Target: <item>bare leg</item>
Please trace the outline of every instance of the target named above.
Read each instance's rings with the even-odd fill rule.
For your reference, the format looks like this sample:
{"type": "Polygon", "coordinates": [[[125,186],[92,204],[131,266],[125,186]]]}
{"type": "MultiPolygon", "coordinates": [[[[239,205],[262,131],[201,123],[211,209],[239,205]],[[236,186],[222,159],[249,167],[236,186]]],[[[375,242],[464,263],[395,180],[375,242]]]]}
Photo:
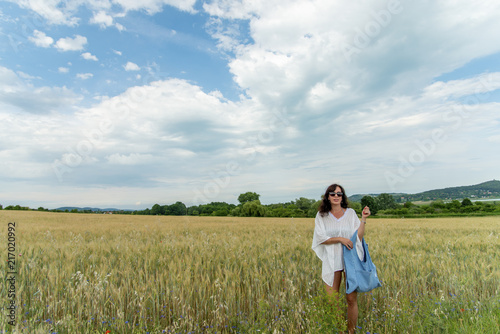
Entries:
{"type": "Polygon", "coordinates": [[[355,330],[357,322],[358,316],[358,315],[357,293],[358,292],[353,292],[349,294],[346,294],[347,303],[348,307],[347,308],[348,328],[348,332],[349,334],[353,334],[355,330]]]}
{"type": "Polygon", "coordinates": [[[342,272],[344,271],[336,271],[334,274],[334,278],[333,283],[331,287],[326,284],[325,285],[326,291],[328,296],[332,296],[333,295],[336,300],[336,304],[338,313],[341,314],[342,312],[341,308],[341,304],[339,302],[339,292],[340,286],[342,279],[342,272]]]}
{"type": "Polygon", "coordinates": [[[337,271],[335,272],[334,273],[334,278],[333,283],[331,287],[325,284],[327,294],[330,295],[335,291],[337,293],[339,293],[340,286],[342,279],[342,272],[344,271],[337,271]]]}

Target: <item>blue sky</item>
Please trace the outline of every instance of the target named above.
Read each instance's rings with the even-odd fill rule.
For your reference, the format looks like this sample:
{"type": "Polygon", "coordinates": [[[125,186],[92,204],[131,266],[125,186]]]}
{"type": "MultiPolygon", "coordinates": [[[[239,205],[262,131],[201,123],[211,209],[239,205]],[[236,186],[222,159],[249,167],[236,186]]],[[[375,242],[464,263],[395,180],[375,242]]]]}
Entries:
{"type": "Polygon", "coordinates": [[[392,192],[412,193],[443,187],[474,184],[499,178],[500,148],[500,49],[499,24],[500,3],[484,0],[480,4],[463,1],[380,1],[364,2],[316,0],[308,1],[275,1],[77,0],[71,1],[23,0],[0,2],[0,203],[52,208],[71,205],[138,209],[181,201],[189,205],[220,201],[236,203],[239,194],[250,190],[260,194],[262,203],[286,202],[300,197],[317,198],[331,182],[342,183],[349,194],[392,192]]]}

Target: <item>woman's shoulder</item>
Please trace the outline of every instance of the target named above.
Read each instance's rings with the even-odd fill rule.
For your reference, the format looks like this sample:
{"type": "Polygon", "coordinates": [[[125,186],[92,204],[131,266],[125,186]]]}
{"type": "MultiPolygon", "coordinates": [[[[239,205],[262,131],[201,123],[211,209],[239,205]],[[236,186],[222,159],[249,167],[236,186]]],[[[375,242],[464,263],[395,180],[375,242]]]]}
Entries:
{"type": "Polygon", "coordinates": [[[356,212],[355,210],[351,208],[347,208],[346,210],[346,214],[347,213],[351,215],[355,215],[357,216],[356,212]]]}
{"type": "Polygon", "coordinates": [[[324,218],[328,216],[327,212],[326,214],[321,212],[322,211],[317,211],[316,218],[324,219],[324,218]]]}

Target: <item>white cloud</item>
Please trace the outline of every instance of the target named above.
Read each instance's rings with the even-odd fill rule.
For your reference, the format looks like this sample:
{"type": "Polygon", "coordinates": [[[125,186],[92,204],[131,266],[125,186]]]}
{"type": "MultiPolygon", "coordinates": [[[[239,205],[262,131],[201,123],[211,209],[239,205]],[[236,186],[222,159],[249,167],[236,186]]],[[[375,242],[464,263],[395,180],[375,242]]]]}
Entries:
{"type": "Polygon", "coordinates": [[[83,36],[79,35],[77,35],[73,38],[68,37],[66,38],[62,38],[57,41],[55,45],[55,47],[61,51],[82,51],[87,43],[87,38],[83,36]]]}
{"type": "Polygon", "coordinates": [[[121,51],[113,50],[112,49],[113,53],[115,53],[117,55],[121,56],[122,54],[122,52],[121,51]]]}
{"type": "Polygon", "coordinates": [[[489,137],[488,136],[488,140],[491,142],[495,143],[500,144],[500,135],[493,135],[489,137]]]}
{"type": "Polygon", "coordinates": [[[246,1],[217,0],[216,0],[209,3],[204,3],[203,6],[204,10],[212,16],[233,19],[249,19],[256,13],[263,12],[262,7],[265,7],[266,1],[259,0],[250,2],[246,1]]]}
{"type": "Polygon", "coordinates": [[[82,57],[87,60],[98,61],[98,58],[94,55],[90,54],[92,53],[86,52],[82,54],[82,57]]]}
{"type": "Polygon", "coordinates": [[[479,76],[462,80],[454,80],[446,82],[438,81],[425,88],[425,94],[430,97],[437,99],[442,99],[455,98],[468,95],[477,95],[496,90],[496,89],[500,89],[500,72],[494,73],[487,73],[479,75],[479,76]]]}
{"type": "Polygon", "coordinates": [[[34,30],[33,34],[34,35],[29,37],[29,40],[33,42],[37,46],[46,48],[51,46],[53,44],[54,40],[50,37],[45,34],[45,33],[38,30],[34,30]]]}
{"type": "Polygon", "coordinates": [[[11,2],[15,2],[19,7],[30,9],[45,19],[51,24],[58,24],[72,26],[76,26],[79,20],[75,17],[73,17],[73,13],[76,11],[76,7],[80,6],[80,1],[76,2],[57,0],[10,0],[11,2]]]}
{"type": "MultiPolygon", "coordinates": [[[[9,121],[5,121],[5,115],[0,105],[0,132],[9,138],[3,145],[20,144],[19,137],[29,142],[27,154],[20,156],[18,152],[9,158],[19,166],[19,178],[23,179],[29,165],[32,161],[43,165],[43,175],[37,176],[48,182],[54,182],[58,188],[70,184],[78,188],[80,184],[91,188],[95,185],[106,185],[125,177],[130,186],[158,184],[154,179],[164,178],[166,174],[175,175],[177,179],[203,178],[213,167],[224,166],[237,155],[246,156],[239,148],[240,142],[234,140],[239,136],[257,131],[265,126],[264,111],[254,105],[235,104],[226,100],[218,93],[204,93],[201,88],[182,80],[172,79],[129,89],[121,95],[105,99],[92,108],[82,109],[74,115],[65,113],[54,114],[50,117],[28,116],[23,118],[22,124],[7,113],[9,121]],[[64,184],[58,184],[57,172],[62,173],[64,184]],[[222,160],[216,164],[212,162],[217,158],[222,160]],[[116,175],[111,179],[103,174],[116,175]],[[63,170],[56,166],[67,166],[63,170]],[[116,170],[116,164],[123,167],[116,170]],[[136,166],[141,166],[139,174],[136,166]]],[[[11,84],[16,77],[14,73],[6,71],[2,77],[11,84]]],[[[184,183],[184,196],[192,197],[192,185],[184,183]]]]}
{"type": "Polygon", "coordinates": [[[169,5],[175,7],[180,10],[188,12],[193,13],[195,12],[194,7],[196,0],[145,0],[141,1],[127,0],[114,0],[114,3],[121,5],[125,11],[137,11],[142,10],[146,11],[150,15],[161,11],[164,5],[169,5]]]}
{"type": "MultiPolygon", "coordinates": [[[[407,158],[418,147],[415,142],[428,140],[434,128],[443,128],[448,139],[432,148],[435,153],[426,156],[426,163],[436,164],[454,158],[447,153],[459,154],[474,152],[475,148],[465,148],[459,140],[468,131],[475,132],[498,126],[490,123],[491,117],[495,117],[498,106],[482,106],[470,113],[459,127],[455,129],[455,122],[443,121],[441,97],[437,99],[423,91],[417,99],[410,96],[393,99],[383,98],[360,106],[361,112],[345,114],[337,118],[325,118],[306,133],[297,130],[293,115],[285,113],[280,121],[270,119],[265,108],[254,101],[244,100],[237,103],[228,101],[218,92],[204,93],[201,88],[182,80],[172,79],[131,88],[121,95],[105,99],[92,108],[82,109],[74,117],[58,116],[48,119],[30,115],[22,124],[12,118],[7,122],[0,122],[0,130],[12,141],[24,138],[29,149],[24,154],[9,152],[8,157],[19,170],[16,176],[25,179],[32,169],[37,171],[32,178],[57,179],[51,166],[56,161],[75,164],[63,174],[64,186],[92,189],[81,193],[80,200],[95,200],[95,190],[106,186],[107,192],[126,180],[131,192],[117,192],[116,201],[133,203],[132,196],[148,202],[183,200],[188,205],[191,201],[218,200],[234,202],[237,194],[250,189],[266,195],[267,202],[287,189],[287,195],[313,197],[329,178],[342,181],[348,186],[357,182],[350,175],[354,174],[366,184],[360,191],[372,187],[375,192],[385,190],[384,170],[397,170],[398,157],[407,158]],[[203,192],[204,187],[218,177],[223,182],[234,164],[242,174],[231,174],[229,186],[220,188],[217,195],[203,192]],[[329,145],[325,140],[335,142],[338,148],[326,157],[322,150],[310,150],[315,145],[329,145]],[[169,184],[169,193],[155,190],[159,184],[169,184]],[[43,163],[42,156],[46,156],[48,151],[52,160],[43,163]],[[44,155],[32,155],[44,147],[44,155]],[[201,191],[202,197],[196,197],[196,190],[201,191]],[[330,172],[332,161],[337,168],[330,172]],[[83,160],[80,164],[76,158],[79,154],[83,160]],[[375,175],[378,181],[370,181],[375,175]]],[[[405,181],[404,187],[418,187],[420,176],[416,173],[405,181]]],[[[454,96],[461,90],[462,85],[455,81],[447,96],[454,96]]],[[[499,143],[490,136],[481,143],[490,149],[499,143]]],[[[12,82],[13,74],[5,71],[5,81],[12,82]]]]}
{"type": "Polygon", "coordinates": [[[69,72],[69,68],[65,67],[59,67],[58,70],[58,72],[63,73],[67,73],[69,72]]]}
{"type": "Polygon", "coordinates": [[[338,103],[345,107],[379,96],[383,92],[394,94],[406,94],[425,87],[433,78],[462,66],[472,59],[478,58],[500,51],[499,43],[491,43],[499,38],[492,32],[500,28],[500,24],[494,20],[494,13],[500,12],[500,3],[489,1],[480,6],[465,2],[459,6],[450,2],[432,4],[432,9],[417,2],[373,2],[369,6],[357,2],[318,0],[310,2],[292,1],[286,3],[263,1],[233,1],[217,0],[203,6],[206,11],[217,16],[214,25],[209,31],[223,50],[232,50],[236,55],[228,64],[236,82],[249,96],[270,105],[299,110],[306,109],[319,113],[328,112],[338,103]],[[234,25],[242,19],[248,20],[249,36],[239,34],[234,25]],[[465,25],[459,19],[465,12],[472,17],[482,18],[465,25]],[[356,52],[347,58],[344,48],[347,44],[355,48],[356,52]],[[424,26],[416,24],[423,19],[431,23],[424,26]],[[419,28],[412,29],[407,25],[415,23],[419,28]],[[390,4],[397,3],[397,9],[390,4]]]}
{"type": "MultiPolygon", "coordinates": [[[[104,10],[100,10],[102,11],[94,12],[94,13],[93,17],[89,20],[89,23],[99,25],[101,29],[104,29],[113,26],[118,30],[120,31],[124,31],[125,27],[121,24],[114,21],[114,17],[108,13],[104,10]]],[[[121,15],[116,15],[119,16],[121,15]]]]}
{"type": "Polygon", "coordinates": [[[28,74],[21,71],[17,71],[17,74],[20,78],[28,80],[39,79],[41,79],[41,77],[36,77],[28,74]]]}
{"type": "Polygon", "coordinates": [[[37,114],[45,114],[63,109],[71,110],[76,103],[82,99],[66,87],[46,87],[48,86],[36,87],[26,82],[12,70],[0,66],[0,113],[5,111],[18,112],[20,111],[37,114]]]}
{"type": "Polygon", "coordinates": [[[86,80],[93,77],[93,74],[91,73],[80,73],[76,74],[76,77],[83,80],[86,80]]]}
{"type": "Polygon", "coordinates": [[[127,62],[125,66],[124,64],[124,69],[127,71],[136,71],[140,70],[140,67],[136,64],[132,62],[127,62]]]}
{"type": "Polygon", "coordinates": [[[155,160],[154,159],[153,155],[149,154],[138,154],[134,153],[127,155],[123,155],[116,153],[106,157],[107,161],[111,164],[126,165],[134,165],[147,164],[151,163],[155,160]]]}
{"type": "Polygon", "coordinates": [[[218,46],[221,50],[226,51],[231,51],[236,49],[239,45],[241,36],[239,31],[239,27],[237,23],[233,23],[227,24],[227,22],[223,22],[220,18],[216,18],[212,17],[208,21],[206,25],[206,29],[211,36],[218,41],[218,46]]]}
{"type": "Polygon", "coordinates": [[[192,151],[187,149],[178,148],[174,148],[167,151],[167,155],[171,157],[174,156],[182,158],[187,158],[196,156],[196,153],[192,151]]]}
{"type": "Polygon", "coordinates": [[[113,25],[113,17],[109,15],[104,11],[98,11],[100,12],[95,12],[93,16],[90,20],[90,23],[100,25],[101,28],[105,28],[110,26],[113,25]]]}
{"type": "Polygon", "coordinates": [[[118,31],[125,31],[126,29],[123,25],[119,23],[115,23],[115,27],[116,27],[118,31]]]}
{"type": "MultiPolygon", "coordinates": [[[[113,18],[111,12],[113,6],[121,7],[125,13],[129,11],[144,11],[151,15],[161,11],[165,5],[171,6],[183,11],[191,13],[196,13],[194,6],[197,0],[145,0],[141,1],[129,0],[80,0],[76,1],[58,0],[6,0],[14,3],[23,8],[29,9],[41,16],[50,24],[73,26],[77,26],[80,20],[77,16],[79,7],[83,5],[94,12],[94,16],[90,19],[90,23],[98,24],[102,27],[110,27],[113,23],[113,18]]],[[[121,31],[125,29],[122,24],[114,23],[115,27],[121,31]]]]}
{"type": "Polygon", "coordinates": [[[141,110],[144,122],[138,122],[143,125],[136,129],[138,136],[141,131],[147,131],[151,130],[150,126],[161,128],[162,124],[170,129],[177,129],[179,133],[183,131],[175,124],[195,122],[206,122],[223,127],[250,128],[260,119],[261,111],[246,110],[245,104],[241,104],[242,110],[238,113],[231,112],[238,109],[237,105],[224,99],[218,94],[206,93],[202,91],[201,87],[193,85],[184,80],[176,79],[157,81],[144,86],[131,87],[121,95],[102,102],[99,106],[89,110],[89,115],[97,113],[113,118],[118,117],[121,112],[119,106],[126,106],[127,116],[126,125],[138,116],[135,113],[141,110]]]}

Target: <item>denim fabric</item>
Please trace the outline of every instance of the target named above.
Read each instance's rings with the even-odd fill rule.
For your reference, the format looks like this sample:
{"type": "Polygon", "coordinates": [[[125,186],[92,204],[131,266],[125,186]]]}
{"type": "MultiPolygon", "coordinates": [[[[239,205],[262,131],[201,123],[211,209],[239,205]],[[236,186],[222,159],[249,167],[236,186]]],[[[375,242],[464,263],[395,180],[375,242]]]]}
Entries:
{"type": "Polygon", "coordinates": [[[357,230],[350,239],[353,243],[353,247],[350,251],[347,247],[343,246],[343,253],[344,265],[346,276],[346,293],[348,294],[355,291],[360,292],[367,292],[381,286],[377,273],[376,268],[372,261],[368,251],[368,247],[363,237],[361,242],[364,251],[364,255],[363,259],[360,259],[356,251],[356,243],[358,239],[357,230]]]}

